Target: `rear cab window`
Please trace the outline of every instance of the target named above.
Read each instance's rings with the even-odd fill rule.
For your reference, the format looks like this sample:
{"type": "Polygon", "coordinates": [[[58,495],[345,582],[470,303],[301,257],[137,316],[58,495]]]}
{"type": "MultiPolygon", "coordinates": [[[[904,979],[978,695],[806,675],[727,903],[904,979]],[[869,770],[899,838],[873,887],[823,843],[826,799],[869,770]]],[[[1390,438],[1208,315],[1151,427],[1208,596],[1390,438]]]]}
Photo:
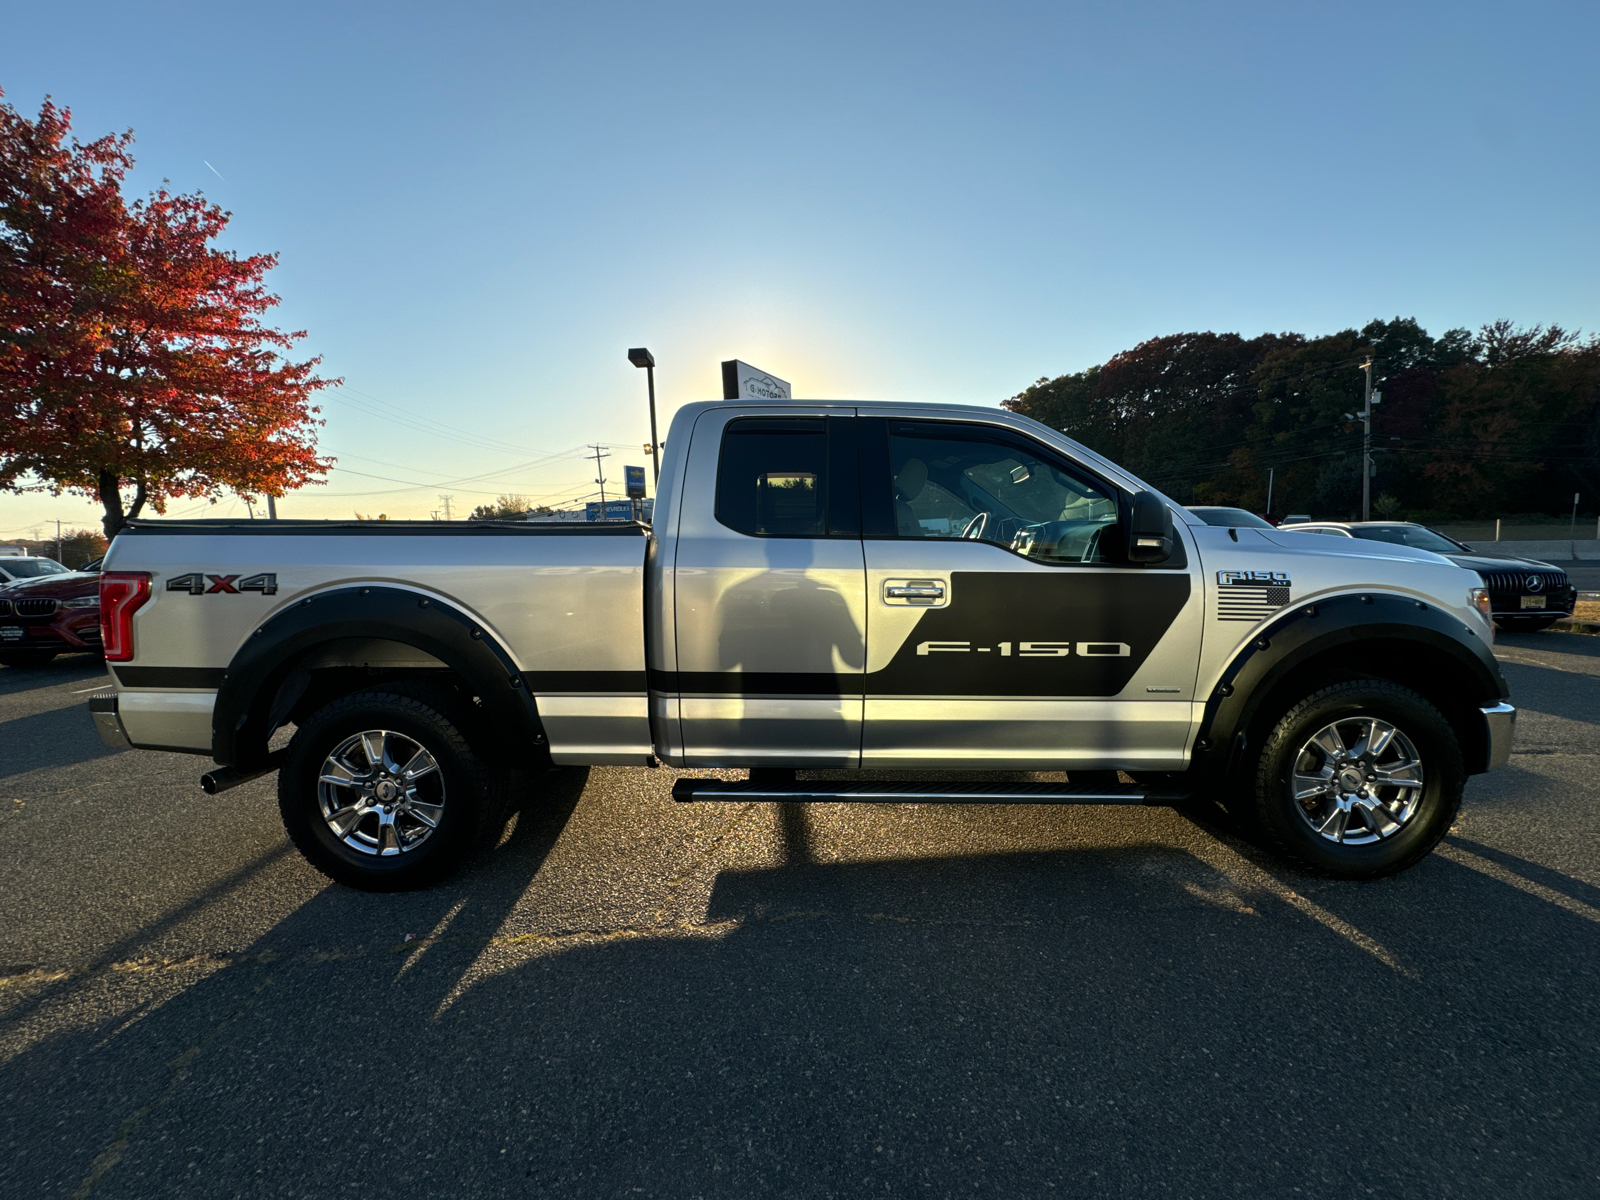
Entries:
{"type": "Polygon", "coordinates": [[[861,535],[855,417],[817,417],[783,418],[752,417],[734,419],[724,428],[718,460],[714,513],[719,524],[755,537],[857,538],[861,535]]]}

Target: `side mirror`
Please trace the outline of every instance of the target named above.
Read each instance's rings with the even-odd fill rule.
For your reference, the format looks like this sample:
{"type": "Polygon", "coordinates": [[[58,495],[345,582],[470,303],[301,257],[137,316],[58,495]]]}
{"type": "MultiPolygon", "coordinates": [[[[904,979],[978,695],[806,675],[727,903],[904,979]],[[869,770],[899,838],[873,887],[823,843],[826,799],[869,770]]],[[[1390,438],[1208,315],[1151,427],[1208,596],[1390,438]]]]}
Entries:
{"type": "Polygon", "coordinates": [[[1136,494],[1131,500],[1127,544],[1127,561],[1134,563],[1158,563],[1166,561],[1172,554],[1175,542],[1175,534],[1171,512],[1164,500],[1152,491],[1143,491],[1136,494]]]}

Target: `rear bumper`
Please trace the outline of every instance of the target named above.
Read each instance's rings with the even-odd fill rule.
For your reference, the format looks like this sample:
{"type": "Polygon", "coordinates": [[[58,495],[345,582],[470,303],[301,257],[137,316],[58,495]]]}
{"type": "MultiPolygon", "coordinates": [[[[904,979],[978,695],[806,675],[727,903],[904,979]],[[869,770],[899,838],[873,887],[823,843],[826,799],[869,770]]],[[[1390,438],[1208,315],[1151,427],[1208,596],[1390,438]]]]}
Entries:
{"type": "Polygon", "coordinates": [[[1482,769],[1486,771],[1495,769],[1507,763],[1512,751],[1515,730],[1516,708],[1504,702],[1480,708],[1485,727],[1486,760],[1482,769]]]}
{"type": "Polygon", "coordinates": [[[132,749],[132,744],[121,722],[118,712],[117,696],[93,696],[88,702],[90,713],[100,738],[109,746],[119,749],[132,749]]]}

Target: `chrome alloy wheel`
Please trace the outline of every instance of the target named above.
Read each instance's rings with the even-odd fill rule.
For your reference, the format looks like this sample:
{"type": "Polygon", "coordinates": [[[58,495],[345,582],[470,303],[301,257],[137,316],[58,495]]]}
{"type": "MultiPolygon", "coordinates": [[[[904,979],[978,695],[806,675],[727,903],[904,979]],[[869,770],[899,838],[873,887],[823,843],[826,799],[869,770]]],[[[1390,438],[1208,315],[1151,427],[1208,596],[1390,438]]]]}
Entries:
{"type": "Polygon", "coordinates": [[[415,849],[431,836],[442,818],[445,801],[444,779],[435,758],[415,740],[403,734],[374,729],[353,735],[340,742],[326,758],[319,773],[317,796],[322,816],[333,836],[356,851],[377,856],[397,855],[415,849]]]}
{"type": "Polygon", "coordinates": [[[1395,726],[1373,717],[1354,717],[1330,723],[1305,742],[1296,757],[1289,784],[1297,811],[1316,833],[1327,840],[1346,845],[1373,844],[1396,834],[1414,817],[1423,794],[1424,777],[1421,759],[1412,741],[1395,726]]]}

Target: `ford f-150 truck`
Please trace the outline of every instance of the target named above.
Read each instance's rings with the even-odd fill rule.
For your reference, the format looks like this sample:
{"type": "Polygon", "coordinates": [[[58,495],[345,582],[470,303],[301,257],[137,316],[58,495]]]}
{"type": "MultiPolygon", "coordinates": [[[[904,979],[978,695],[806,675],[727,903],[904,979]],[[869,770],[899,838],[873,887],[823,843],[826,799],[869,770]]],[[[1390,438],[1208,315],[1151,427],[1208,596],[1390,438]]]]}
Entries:
{"type": "Polygon", "coordinates": [[[1031,419],[984,407],[787,401],[695,403],[678,410],[669,432],[652,528],[636,524],[135,521],[114,540],[101,579],[103,642],[116,693],[90,703],[103,736],[116,745],[210,754],[209,792],[276,770],[282,818],[295,845],[331,878],[372,891],[423,885],[453,867],[500,816],[510,780],[549,763],[748,768],[749,778],[679,777],[678,800],[1177,804],[1214,798],[1279,850],[1312,869],[1348,879],[1392,873],[1425,857],[1454,820],[1466,778],[1508,759],[1515,713],[1494,657],[1486,597],[1474,572],[1410,547],[1265,529],[1210,527],[1104,458],[1031,419]]]}

